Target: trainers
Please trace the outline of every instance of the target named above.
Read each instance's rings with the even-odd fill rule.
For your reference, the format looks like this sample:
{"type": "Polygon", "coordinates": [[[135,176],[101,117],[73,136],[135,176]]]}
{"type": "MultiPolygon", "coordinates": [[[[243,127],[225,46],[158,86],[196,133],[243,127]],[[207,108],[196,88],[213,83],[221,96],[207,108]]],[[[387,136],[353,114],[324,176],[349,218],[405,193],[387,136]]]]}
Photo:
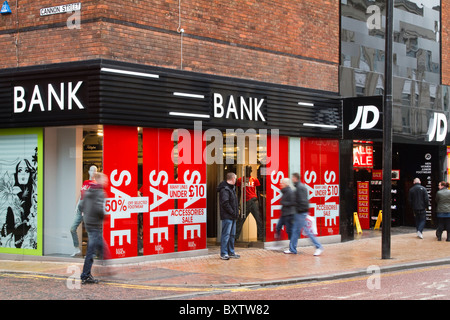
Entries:
{"type": "Polygon", "coordinates": [[[240,255],[236,254],[231,254],[233,255],[229,255],[229,258],[239,259],[240,257],[240,255]]]}
{"type": "Polygon", "coordinates": [[[417,237],[421,239],[423,239],[423,236],[421,232],[419,231],[417,231],[417,237]]]}
{"type": "Polygon", "coordinates": [[[225,256],[221,256],[219,257],[223,260],[228,260],[231,258],[227,255],[223,255],[225,256]]]}
{"type": "Polygon", "coordinates": [[[289,250],[285,250],[284,253],[287,254],[295,254],[295,253],[289,250]]]}
{"type": "Polygon", "coordinates": [[[97,284],[98,282],[97,278],[96,280],[92,275],[89,275],[87,278],[83,279],[81,279],[82,284],[97,284]]]}
{"type": "Polygon", "coordinates": [[[81,253],[81,250],[77,247],[76,246],[75,250],[71,255],[71,257],[73,257],[81,253]]]}
{"type": "Polygon", "coordinates": [[[314,253],[314,256],[318,256],[322,254],[321,253],[323,252],[323,249],[321,248],[317,248],[314,253]]]}

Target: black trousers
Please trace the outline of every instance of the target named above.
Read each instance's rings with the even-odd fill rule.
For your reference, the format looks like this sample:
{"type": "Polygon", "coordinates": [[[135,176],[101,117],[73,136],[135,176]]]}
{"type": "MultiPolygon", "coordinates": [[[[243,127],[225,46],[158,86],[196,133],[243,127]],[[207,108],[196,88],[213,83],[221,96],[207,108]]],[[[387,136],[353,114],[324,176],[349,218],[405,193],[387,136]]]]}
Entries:
{"type": "Polygon", "coordinates": [[[246,202],[246,211],[244,217],[239,217],[237,221],[236,228],[236,239],[240,238],[239,237],[244,223],[250,212],[252,214],[256,221],[257,227],[257,236],[258,240],[263,240],[263,223],[262,218],[259,211],[259,203],[257,199],[258,198],[252,198],[246,202]]]}
{"type": "Polygon", "coordinates": [[[450,229],[450,218],[438,218],[438,226],[436,232],[436,237],[437,235],[438,239],[441,239],[443,231],[446,230],[447,232],[447,241],[450,241],[450,233],[449,235],[450,229]]]}

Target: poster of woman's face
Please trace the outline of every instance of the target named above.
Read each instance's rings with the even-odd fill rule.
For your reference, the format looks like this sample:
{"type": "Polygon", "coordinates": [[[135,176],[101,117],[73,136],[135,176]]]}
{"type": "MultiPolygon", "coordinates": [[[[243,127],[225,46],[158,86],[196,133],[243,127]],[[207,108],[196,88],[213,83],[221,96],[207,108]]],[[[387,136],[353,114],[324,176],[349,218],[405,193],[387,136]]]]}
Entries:
{"type": "Polygon", "coordinates": [[[38,240],[37,223],[38,202],[37,198],[38,148],[38,135],[30,134],[25,135],[14,135],[0,136],[0,248],[36,249],[38,240]]]}

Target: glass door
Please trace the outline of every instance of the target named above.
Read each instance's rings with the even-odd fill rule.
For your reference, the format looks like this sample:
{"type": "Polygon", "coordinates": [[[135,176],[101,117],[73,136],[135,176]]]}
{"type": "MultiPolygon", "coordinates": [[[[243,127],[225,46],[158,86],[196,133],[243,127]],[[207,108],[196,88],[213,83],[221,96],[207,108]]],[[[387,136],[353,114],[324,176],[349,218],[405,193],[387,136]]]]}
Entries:
{"type": "Polygon", "coordinates": [[[259,135],[255,133],[246,134],[234,133],[224,133],[224,156],[223,177],[228,172],[233,172],[237,174],[236,190],[239,201],[239,217],[236,223],[236,243],[247,244],[264,241],[265,227],[264,219],[265,215],[265,190],[260,171],[261,157],[265,156],[265,146],[259,145],[259,135]]]}

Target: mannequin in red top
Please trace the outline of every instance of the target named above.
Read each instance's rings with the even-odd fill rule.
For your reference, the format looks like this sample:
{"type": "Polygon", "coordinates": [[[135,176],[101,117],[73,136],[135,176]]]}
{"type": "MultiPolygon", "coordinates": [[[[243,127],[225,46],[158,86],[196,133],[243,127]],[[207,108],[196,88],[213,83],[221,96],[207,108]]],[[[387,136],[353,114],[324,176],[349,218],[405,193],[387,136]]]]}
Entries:
{"type": "MultiPolygon", "coordinates": [[[[260,184],[259,180],[251,176],[252,168],[251,166],[246,166],[245,182],[243,186],[245,190],[244,197],[244,201],[246,210],[244,215],[240,214],[236,226],[236,240],[239,238],[243,225],[249,213],[253,213],[252,214],[256,221],[257,227],[257,236],[259,241],[263,240],[263,225],[262,220],[259,209],[259,204],[256,189],[260,184]]],[[[237,188],[242,186],[242,178],[239,178],[236,183],[237,188]]],[[[241,191],[240,187],[238,190],[241,191]]]]}

